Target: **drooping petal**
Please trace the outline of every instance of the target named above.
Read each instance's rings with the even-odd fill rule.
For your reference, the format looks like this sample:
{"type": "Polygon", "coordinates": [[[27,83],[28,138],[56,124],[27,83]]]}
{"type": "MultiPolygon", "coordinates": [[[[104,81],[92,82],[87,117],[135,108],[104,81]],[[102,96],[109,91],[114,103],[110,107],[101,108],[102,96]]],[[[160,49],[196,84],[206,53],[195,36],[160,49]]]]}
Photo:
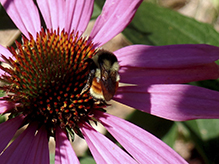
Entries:
{"type": "Polygon", "coordinates": [[[131,164],[138,163],[120,148],[115,144],[108,139],[103,135],[92,128],[90,125],[87,124],[82,127],[81,126],[81,130],[87,143],[92,154],[97,164],[105,164],[122,163],[131,164]]]}
{"type": "Polygon", "coordinates": [[[70,0],[66,0],[65,15],[65,27],[66,31],[70,33],[73,29],[74,30],[79,32],[79,36],[84,32],[87,26],[92,15],[93,10],[94,0],[73,0],[75,1],[70,0]]]}
{"type": "MultiPolygon", "coordinates": [[[[5,61],[2,59],[2,55],[3,55],[7,58],[11,57],[13,60],[13,57],[11,53],[8,49],[1,45],[0,46],[0,62],[1,62],[5,61]]],[[[0,75],[4,74],[5,72],[5,70],[4,72],[1,68],[0,71],[0,75]]]]}
{"type": "Polygon", "coordinates": [[[123,31],[126,26],[130,23],[136,12],[139,5],[141,4],[142,0],[107,0],[102,10],[101,14],[97,19],[90,35],[90,36],[94,43],[98,46],[100,46],[107,42],[122,31],[123,31]]]}
{"type": "MultiPolygon", "coordinates": [[[[65,26],[65,0],[37,0],[38,5],[44,19],[47,27],[49,29],[57,30],[59,28],[61,31],[65,26]]],[[[70,12],[69,14],[71,14],[70,12]]]]}
{"type": "Polygon", "coordinates": [[[1,68],[0,71],[0,76],[4,74],[5,72],[5,70],[4,72],[1,68]]]}
{"type": "Polygon", "coordinates": [[[0,114],[9,112],[13,109],[15,108],[15,104],[11,102],[0,100],[0,114]]]}
{"type": "MultiPolygon", "coordinates": [[[[0,54],[3,55],[8,58],[11,57],[13,57],[11,53],[8,49],[1,45],[0,46],[0,54]]],[[[3,60],[1,59],[0,59],[1,62],[3,60]]]]}
{"type": "Polygon", "coordinates": [[[55,164],[70,164],[68,163],[80,164],[80,163],[73,149],[71,144],[66,135],[59,127],[57,127],[56,132],[56,141],[55,158],[55,164]]]}
{"type": "Polygon", "coordinates": [[[32,0],[15,0],[11,1],[7,0],[0,0],[1,3],[5,9],[7,13],[22,33],[28,38],[29,38],[29,34],[27,33],[31,33],[35,39],[36,36],[36,33],[40,31],[41,29],[41,24],[39,14],[37,8],[32,0]]]}
{"type": "Polygon", "coordinates": [[[43,127],[41,127],[38,131],[37,135],[34,138],[32,142],[32,145],[29,152],[28,151],[28,156],[26,158],[24,163],[27,164],[38,164],[42,163],[44,164],[48,164],[50,163],[49,154],[48,142],[47,133],[46,129],[43,127]]]}
{"type": "Polygon", "coordinates": [[[137,126],[120,118],[104,113],[100,112],[96,117],[102,122],[105,127],[115,138],[139,163],[149,163],[153,164],[158,163],[181,163],[179,164],[188,163],[167,145],[165,143],[158,139],[156,137],[137,126]]]}
{"type": "Polygon", "coordinates": [[[160,84],[167,84],[182,83],[186,83],[194,81],[198,81],[211,79],[215,79],[219,78],[219,66],[215,63],[210,63],[208,64],[190,67],[184,68],[186,67],[180,68],[168,68],[170,69],[164,68],[146,68],[126,67],[121,67],[119,71],[120,77],[120,82],[125,83],[141,85],[160,84]]]}
{"type": "Polygon", "coordinates": [[[20,127],[23,121],[23,117],[21,116],[17,116],[19,117],[16,117],[12,119],[0,124],[0,153],[4,150],[7,145],[14,135],[19,127],[20,127]]]}
{"type": "Polygon", "coordinates": [[[30,124],[27,129],[16,139],[15,140],[1,155],[0,158],[1,164],[9,164],[24,163],[26,158],[30,155],[29,152],[31,148],[33,139],[34,139],[34,135],[36,131],[37,125],[35,124],[30,124]]]}
{"type": "Polygon", "coordinates": [[[177,84],[173,85],[169,84],[170,85],[157,85],[132,87],[120,87],[115,98],[115,100],[145,112],[149,113],[153,115],[171,120],[178,121],[184,121],[194,119],[202,119],[219,118],[219,109],[218,111],[219,103],[219,92],[199,87],[195,86],[187,85],[183,85],[177,84]]]}
{"type": "Polygon", "coordinates": [[[219,47],[211,46],[212,45],[198,44],[189,44],[185,45],[176,45],[158,46],[136,45],[128,46],[120,49],[114,52],[115,54],[118,58],[120,66],[140,67],[151,68],[184,68],[202,65],[211,63],[219,59],[219,47]]]}

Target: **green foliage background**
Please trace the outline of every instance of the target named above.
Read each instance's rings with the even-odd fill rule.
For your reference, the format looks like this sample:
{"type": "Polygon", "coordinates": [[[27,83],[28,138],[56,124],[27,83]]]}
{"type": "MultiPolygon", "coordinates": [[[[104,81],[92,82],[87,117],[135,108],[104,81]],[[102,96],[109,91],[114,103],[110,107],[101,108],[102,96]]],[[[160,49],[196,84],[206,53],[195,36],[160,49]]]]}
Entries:
{"type": "MultiPolygon", "coordinates": [[[[127,40],[134,44],[142,44],[158,46],[162,45],[179,44],[201,44],[201,43],[219,46],[219,33],[214,29],[212,25],[196,21],[195,19],[184,16],[175,11],[161,7],[154,3],[143,2],[140,6],[133,20],[123,32],[123,34],[127,40]]],[[[174,149],[177,142],[181,141],[185,144],[192,143],[194,147],[193,149],[197,158],[207,164],[219,163],[219,119],[205,120],[195,120],[183,122],[174,122],[159,118],[136,110],[135,112],[128,116],[127,120],[132,122],[150,132],[161,139],[174,149]]],[[[218,80],[208,80],[206,81],[194,82],[190,84],[204,87],[219,91],[219,85],[218,80]]],[[[91,19],[95,19],[100,14],[104,1],[102,0],[95,0],[94,12],[91,19]]],[[[90,153],[88,151],[84,157],[79,158],[82,164],[91,164],[95,163],[90,153]]],[[[51,163],[54,163],[54,154],[51,154],[51,163]]],[[[1,11],[0,17],[5,17],[5,13],[1,11]]],[[[0,116],[0,122],[5,121],[5,118],[0,116]]],[[[219,5],[215,0],[215,4],[219,5]]],[[[2,9],[0,5],[0,10],[2,9]]]]}

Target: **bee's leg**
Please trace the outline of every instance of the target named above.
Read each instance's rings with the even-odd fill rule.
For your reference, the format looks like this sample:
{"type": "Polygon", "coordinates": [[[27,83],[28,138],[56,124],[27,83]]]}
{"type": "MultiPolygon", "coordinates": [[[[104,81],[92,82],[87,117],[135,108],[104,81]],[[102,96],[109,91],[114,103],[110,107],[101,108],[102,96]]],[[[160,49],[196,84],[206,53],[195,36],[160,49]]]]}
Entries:
{"type": "Polygon", "coordinates": [[[95,75],[95,69],[92,69],[89,74],[88,77],[86,85],[85,85],[80,94],[81,95],[88,91],[90,88],[92,84],[93,79],[95,75]]]}

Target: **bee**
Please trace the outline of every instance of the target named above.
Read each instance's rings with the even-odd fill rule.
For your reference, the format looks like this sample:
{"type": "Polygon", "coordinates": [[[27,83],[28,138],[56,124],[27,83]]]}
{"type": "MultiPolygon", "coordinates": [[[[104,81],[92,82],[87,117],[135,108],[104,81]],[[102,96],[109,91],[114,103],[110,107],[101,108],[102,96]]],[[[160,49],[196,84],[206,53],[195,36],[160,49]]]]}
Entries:
{"type": "Polygon", "coordinates": [[[89,89],[90,93],[91,96],[95,99],[100,100],[107,101],[111,100],[115,93],[118,87],[120,77],[118,73],[119,67],[118,61],[115,55],[112,53],[108,51],[101,49],[97,51],[97,53],[91,58],[90,63],[91,61],[90,70],[90,74],[89,72],[87,83],[84,88],[83,87],[81,94],[89,89]]]}

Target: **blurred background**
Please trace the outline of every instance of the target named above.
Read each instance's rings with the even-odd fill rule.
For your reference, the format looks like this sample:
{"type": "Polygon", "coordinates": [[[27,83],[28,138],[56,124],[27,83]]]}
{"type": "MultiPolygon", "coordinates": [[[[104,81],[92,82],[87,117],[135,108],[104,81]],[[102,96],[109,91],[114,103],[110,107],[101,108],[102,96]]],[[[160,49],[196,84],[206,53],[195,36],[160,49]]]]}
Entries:
{"type": "MultiPolygon", "coordinates": [[[[118,35],[109,42],[103,46],[106,49],[113,51],[125,46],[132,44],[164,45],[173,44],[204,43],[219,46],[219,0],[145,0],[139,9],[133,21],[124,31],[124,32],[118,35]]],[[[219,163],[219,120],[197,120],[182,122],[174,122],[156,117],[139,111],[115,102],[111,101],[111,105],[106,112],[128,120],[150,132],[165,142],[175,150],[191,164],[219,163]]],[[[20,32],[7,15],[2,7],[0,7],[0,44],[6,47],[9,46],[13,46],[15,39],[20,40],[20,32]]],[[[72,144],[76,153],[80,158],[82,164],[90,163],[89,164],[95,163],[86,145],[86,142],[78,137],[77,136],[72,144]]],[[[88,36],[94,24],[95,20],[101,11],[101,8],[104,2],[103,0],[96,0],[92,19],[84,35],[88,36]]],[[[213,89],[219,91],[218,80],[208,80],[210,81],[195,82],[190,84],[213,89]]],[[[114,141],[113,137],[105,131],[105,129],[100,125],[95,127],[114,141]]],[[[50,144],[51,157],[54,157],[54,142],[52,138],[50,144]]],[[[1,122],[5,121],[6,118],[0,117],[1,122]]],[[[18,135],[23,130],[21,129],[16,135],[18,135]]]]}

